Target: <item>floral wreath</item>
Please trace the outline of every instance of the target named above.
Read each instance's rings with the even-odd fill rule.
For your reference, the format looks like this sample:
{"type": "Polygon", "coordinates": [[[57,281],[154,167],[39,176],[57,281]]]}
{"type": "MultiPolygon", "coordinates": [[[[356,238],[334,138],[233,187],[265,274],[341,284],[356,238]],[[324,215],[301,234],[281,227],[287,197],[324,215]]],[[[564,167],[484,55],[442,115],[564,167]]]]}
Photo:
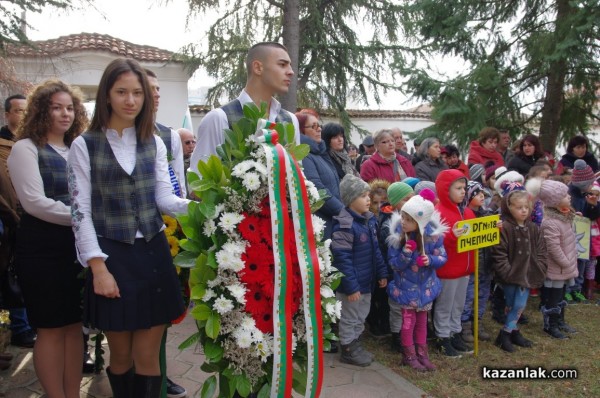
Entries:
{"type": "Polygon", "coordinates": [[[175,257],[176,266],[191,268],[189,279],[191,300],[194,304],[191,314],[195,318],[199,331],[182,343],[181,350],[200,341],[206,358],[200,369],[208,373],[217,373],[203,383],[201,397],[213,397],[218,385],[220,396],[291,396],[292,388],[306,397],[318,397],[322,386],[322,351],[330,348],[331,341],[337,339],[331,329],[331,324],[340,318],[341,304],[335,298],[333,291],[339,283],[341,274],[332,268],[328,241],[322,242],[324,221],[312,214],[324,203],[325,194],[304,178],[297,162],[308,154],[308,145],[295,145],[293,125],[288,123],[271,123],[260,118],[267,112],[264,102],[259,110],[253,103],[243,107],[245,117],[224,132],[225,141],[207,161],[199,161],[198,168],[201,178],[194,173],[188,173],[188,185],[200,201],[191,203],[187,214],[178,218],[186,238],[179,241],[182,252],[175,257]]]}

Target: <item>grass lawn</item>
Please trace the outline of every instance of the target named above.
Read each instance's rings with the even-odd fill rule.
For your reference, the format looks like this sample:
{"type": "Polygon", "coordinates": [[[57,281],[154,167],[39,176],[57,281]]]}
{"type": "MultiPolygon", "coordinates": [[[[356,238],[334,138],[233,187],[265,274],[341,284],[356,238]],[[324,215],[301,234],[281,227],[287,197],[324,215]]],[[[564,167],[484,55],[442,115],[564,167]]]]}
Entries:
{"type": "MultiPolygon", "coordinates": [[[[600,306],[579,304],[567,306],[566,321],[579,331],[568,340],[555,340],[542,331],[542,315],[537,309],[540,298],[530,298],[526,312],[531,323],[520,327],[523,335],[534,342],[534,346],[530,349],[517,347],[517,351],[511,354],[501,350],[491,342],[479,342],[479,356],[465,355],[457,360],[440,355],[430,343],[430,357],[439,369],[432,373],[419,373],[407,367],[400,365],[400,354],[390,352],[390,338],[376,340],[365,332],[364,346],[375,355],[376,360],[384,364],[434,397],[550,397],[555,398],[600,397],[600,306]],[[481,371],[484,366],[491,368],[506,368],[543,367],[549,371],[553,369],[577,369],[579,377],[575,380],[483,380],[481,371]]],[[[488,310],[484,317],[483,324],[494,340],[501,326],[493,321],[488,310]]]]}

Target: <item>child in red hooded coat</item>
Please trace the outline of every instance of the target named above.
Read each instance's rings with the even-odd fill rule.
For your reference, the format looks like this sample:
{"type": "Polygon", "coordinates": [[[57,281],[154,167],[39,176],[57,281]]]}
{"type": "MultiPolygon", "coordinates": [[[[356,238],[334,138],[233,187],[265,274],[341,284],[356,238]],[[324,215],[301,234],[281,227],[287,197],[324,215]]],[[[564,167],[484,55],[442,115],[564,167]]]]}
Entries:
{"type": "Polygon", "coordinates": [[[454,357],[459,356],[463,353],[472,352],[471,348],[465,344],[460,335],[461,329],[461,315],[464,307],[469,277],[474,271],[474,251],[457,253],[457,238],[465,232],[455,225],[460,221],[476,218],[473,211],[463,205],[467,180],[463,173],[454,169],[440,171],[435,183],[439,201],[435,208],[442,215],[442,221],[451,228],[445,233],[444,242],[448,260],[445,265],[437,270],[437,274],[442,283],[442,291],[435,302],[433,320],[439,348],[444,355],[454,357]]]}

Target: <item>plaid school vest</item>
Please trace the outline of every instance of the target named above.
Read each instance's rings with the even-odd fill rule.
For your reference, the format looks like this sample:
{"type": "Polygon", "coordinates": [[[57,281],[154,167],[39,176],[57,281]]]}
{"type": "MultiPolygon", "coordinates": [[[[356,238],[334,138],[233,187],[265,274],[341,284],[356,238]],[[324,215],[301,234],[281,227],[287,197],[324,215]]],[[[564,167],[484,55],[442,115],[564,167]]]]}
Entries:
{"type": "Polygon", "coordinates": [[[66,205],[70,205],[70,198],[68,188],[67,163],[65,159],[59,154],[47,143],[43,148],[38,148],[38,162],[40,173],[43,182],[45,197],[60,201],[66,205]]]}
{"type": "Polygon", "coordinates": [[[90,158],[92,193],[92,218],[97,234],[106,238],[126,243],[133,244],[137,230],[141,231],[146,241],[151,240],[161,229],[164,224],[156,203],[155,193],[156,187],[155,167],[156,151],[156,144],[154,138],[146,142],[137,141],[136,152],[136,163],[132,174],[128,175],[118,162],[104,133],[89,131],[83,134],[90,158]]]}

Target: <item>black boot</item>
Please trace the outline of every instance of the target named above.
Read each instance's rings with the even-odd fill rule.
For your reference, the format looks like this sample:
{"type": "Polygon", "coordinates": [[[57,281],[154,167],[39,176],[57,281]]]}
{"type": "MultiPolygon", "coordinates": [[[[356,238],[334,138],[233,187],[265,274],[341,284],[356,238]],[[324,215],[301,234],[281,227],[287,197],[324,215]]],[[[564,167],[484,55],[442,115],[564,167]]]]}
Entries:
{"type": "Polygon", "coordinates": [[[511,353],[515,351],[515,349],[511,341],[511,333],[502,329],[501,329],[495,341],[495,345],[499,347],[503,350],[508,352],[511,353]]]}
{"type": "Polygon", "coordinates": [[[136,374],[134,376],[134,386],[132,398],[159,398],[160,396],[162,384],[162,376],[147,376],[136,374]]]}
{"type": "Polygon", "coordinates": [[[572,334],[577,333],[577,330],[566,323],[564,319],[565,315],[565,309],[567,305],[567,302],[563,300],[559,303],[559,307],[561,311],[559,315],[558,326],[561,331],[567,333],[572,334]]]}
{"type": "Polygon", "coordinates": [[[402,347],[400,339],[400,332],[396,333],[392,332],[391,335],[391,350],[395,352],[402,353],[402,347]]]}
{"type": "Polygon", "coordinates": [[[128,398],[132,397],[133,393],[134,377],[134,371],[133,367],[123,374],[116,375],[111,372],[110,367],[107,367],[106,371],[113,394],[113,398],[128,398]]]}
{"type": "Polygon", "coordinates": [[[543,305],[542,309],[544,328],[543,330],[552,337],[559,339],[563,339],[567,338],[560,330],[558,327],[558,322],[560,309],[557,305],[557,307],[547,308],[543,305]]]}
{"type": "Polygon", "coordinates": [[[516,345],[522,347],[528,348],[532,347],[533,343],[522,335],[518,329],[516,329],[511,332],[511,342],[516,345]]]}

